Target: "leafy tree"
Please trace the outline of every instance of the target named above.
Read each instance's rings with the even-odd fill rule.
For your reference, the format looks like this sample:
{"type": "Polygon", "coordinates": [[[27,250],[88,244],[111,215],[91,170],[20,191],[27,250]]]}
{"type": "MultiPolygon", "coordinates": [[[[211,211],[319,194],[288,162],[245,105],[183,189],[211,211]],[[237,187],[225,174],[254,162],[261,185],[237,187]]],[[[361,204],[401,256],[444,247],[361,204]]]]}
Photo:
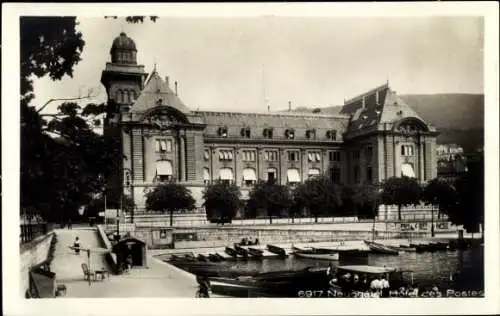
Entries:
{"type": "Polygon", "coordinates": [[[170,226],[173,226],[173,214],[175,211],[186,210],[191,210],[195,208],[195,201],[190,192],[185,186],[172,182],[170,182],[161,184],[148,193],[146,195],[146,209],[154,211],[169,212],[170,216],[170,226]]]}
{"type": "Polygon", "coordinates": [[[241,204],[240,197],[241,197],[241,193],[239,189],[235,184],[231,184],[224,181],[218,181],[208,186],[203,192],[203,197],[204,201],[203,205],[206,209],[207,219],[211,220],[215,219],[219,222],[223,224],[226,222],[231,222],[236,215],[237,210],[240,208],[241,204]]]}
{"type": "MultiPolygon", "coordinates": [[[[47,76],[54,81],[62,79],[66,76],[72,77],[74,68],[80,61],[85,44],[82,33],[76,30],[78,23],[75,17],[20,17],[20,25],[21,89],[20,93],[21,119],[21,207],[38,209],[47,220],[56,221],[75,216],[79,207],[91,201],[94,194],[102,191],[105,181],[111,170],[117,170],[117,159],[111,159],[118,156],[118,144],[104,135],[95,134],[93,130],[100,122],[97,117],[112,110],[114,104],[90,104],[82,109],[74,101],[86,99],[91,95],[64,99],[52,98],[42,105],[30,104],[34,97],[33,79],[47,76]],[[60,105],[56,114],[40,114],[47,104],[54,101],[65,102],[60,105]]],[[[143,22],[137,17],[131,17],[130,23],[143,22]]]]}
{"type": "Polygon", "coordinates": [[[434,206],[438,206],[438,219],[441,211],[447,214],[452,212],[456,208],[458,200],[457,192],[451,185],[440,179],[436,178],[428,183],[424,189],[422,193],[422,197],[424,202],[428,204],[432,205],[431,214],[432,223],[431,228],[431,236],[434,237],[434,222],[433,224],[434,216],[434,206]]]}
{"type": "Polygon", "coordinates": [[[318,218],[321,215],[331,215],[338,214],[338,210],[341,204],[341,189],[326,177],[315,177],[305,181],[304,183],[299,184],[294,193],[296,203],[305,207],[315,218],[316,223],[318,218]]]}
{"type": "Polygon", "coordinates": [[[272,216],[280,216],[284,214],[284,211],[288,210],[292,205],[292,196],[290,190],[287,186],[281,185],[273,182],[263,181],[259,181],[252,190],[249,195],[249,199],[247,203],[247,206],[250,212],[256,213],[260,211],[265,211],[270,220],[271,225],[272,223],[272,216]]]}
{"type": "Polygon", "coordinates": [[[468,158],[467,167],[467,172],[463,173],[457,180],[455,185],[458,197],[458,204],[456,208],[452,209],[449,215],[451,221],[456,224],[461,225],[468,231],[474,233],[479,231],[479,224],[484,224],[484,154],[482,151],[478,151],[468,158]]]}
{"type": "Polygon", "coordinates": [[[398,205],[398,219],[401,220],[401,206],[413,205],[419,203],[421,196],[421,188],[419,184],[416,179],[407,177],[392,177],[382,182],[382,190],[381,199],[383,204],[390,205],[398,205]]]}
{"type": "Polygon", "coordinates": [[[357,215],[362,215],[360,216],[371,218],[371,217],[375,218],[380,202],[380,189],[378,185],[368,184],[364,184],[362,185],[358,185],[354,187],[353,201],[359,211],[357,215]]]}

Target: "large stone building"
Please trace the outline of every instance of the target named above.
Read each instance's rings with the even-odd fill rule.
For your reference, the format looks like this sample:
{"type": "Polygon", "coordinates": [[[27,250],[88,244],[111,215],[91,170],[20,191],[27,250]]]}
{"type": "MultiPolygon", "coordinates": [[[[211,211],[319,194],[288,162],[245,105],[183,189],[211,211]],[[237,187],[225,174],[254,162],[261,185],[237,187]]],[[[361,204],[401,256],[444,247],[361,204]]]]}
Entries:
{"type": "Polygon", "coordinates": [[[106,121],[105,132],[114,135],[121,145],[123,157],[119,157],[117,174],[110,180],[116,194],[124,193],[132,196],[140,211],[145,206],[145,193],[162,181],[172,180],[187,185],[200,205],[203,187],[214,180],[232,181],[241,187],[243,196],[247,195],[253,184],[259,179],[272,179],[280,183],[293,185],[310,177],[325,174],[337,183],[375,183],[393,176],[408,175],[424,182],[436,177],[436,130],[421,118],[389,87],[388,83],[346,101],[339,115],[292,113],[252,113],[193,111],[181,101],[177,94],[177,84],[172,88],[167,76],[164,80],[155,70],[148,74],[136,59],[137,50],[133,40],[122,33],[114,41],[111,48],[111,61],[102,73],[101,83],[106,87],[109,103],[116,105],[110,112],[106,121]]]}

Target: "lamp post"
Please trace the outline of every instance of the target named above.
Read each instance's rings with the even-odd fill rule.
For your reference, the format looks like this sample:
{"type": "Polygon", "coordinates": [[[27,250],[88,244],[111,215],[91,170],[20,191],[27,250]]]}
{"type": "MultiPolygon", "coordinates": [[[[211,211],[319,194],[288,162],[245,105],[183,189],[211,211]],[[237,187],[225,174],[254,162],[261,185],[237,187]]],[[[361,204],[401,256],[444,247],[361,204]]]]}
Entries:
{"type": "MultiPolygon", "coordinates": [[[[123,168],[124,171],[128,173],[126,173],[125,182],[125,186],[129,188],[131,193],[132,201],[134,201],[134,195],[132,181],[133,177],[133,171],[129,168],[123,168]]],[[[135,222],[134,221],[134,215],[135,205],[132,205],[131,212],[131,223],[135,222]]],[[[123,190],[126,188],[123,188],[122,191],[122,197],[123,195],[123,190]]]]}

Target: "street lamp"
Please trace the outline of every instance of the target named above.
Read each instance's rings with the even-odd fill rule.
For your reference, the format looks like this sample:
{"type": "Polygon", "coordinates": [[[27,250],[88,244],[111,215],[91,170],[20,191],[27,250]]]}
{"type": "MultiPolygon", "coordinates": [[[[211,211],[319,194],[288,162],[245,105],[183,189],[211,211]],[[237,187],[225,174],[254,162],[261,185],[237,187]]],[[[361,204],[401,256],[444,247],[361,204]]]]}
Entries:
{"type": "MultiPolygon", "coordinates": [[[[123,170],[126,172],[125,177],[125,186],[129,188],[130,190],[132,201],[134,201],[134,194],[133,190],[134,188],[132,184],[133,175],[133,171],[129,168],[124,168],[123,170]]],[[[134,221],[134,215],[135,205],[132,205],[131,212],[131,223],[135,222],[134,221]]],[[[123,199],[123,193],[124,187],[121,191],[122,195],[121,199],[123,199]]]]}

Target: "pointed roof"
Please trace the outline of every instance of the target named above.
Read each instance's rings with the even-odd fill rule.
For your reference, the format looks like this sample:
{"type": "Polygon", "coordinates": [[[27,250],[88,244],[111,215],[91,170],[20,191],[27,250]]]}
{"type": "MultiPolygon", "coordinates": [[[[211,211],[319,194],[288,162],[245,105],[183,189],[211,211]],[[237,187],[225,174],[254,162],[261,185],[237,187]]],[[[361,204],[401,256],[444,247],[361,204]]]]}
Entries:
{"type": "Polygon", "coordinates": [[[131,112],[139,113],[158,106],[161,99],[161,105],[170,106],[186,114],[190,112],[189,108],[181,101],[175,93],[161,77],[158,73],[154,70],[147,79],[144,87],[131,109],[131,112]]]}
{"type": "Polygon", "coordinates": [[[364,132],[375,131],[379,129],[379,124],[388,123],[393,124],[405,118],[416,118],[425,122],[416,112],[389,87],[387,83],[349,100],[345,103],[340,113],[351,115],[350,123],[347,132],[353,134],[360,132],[364,132]]]}

